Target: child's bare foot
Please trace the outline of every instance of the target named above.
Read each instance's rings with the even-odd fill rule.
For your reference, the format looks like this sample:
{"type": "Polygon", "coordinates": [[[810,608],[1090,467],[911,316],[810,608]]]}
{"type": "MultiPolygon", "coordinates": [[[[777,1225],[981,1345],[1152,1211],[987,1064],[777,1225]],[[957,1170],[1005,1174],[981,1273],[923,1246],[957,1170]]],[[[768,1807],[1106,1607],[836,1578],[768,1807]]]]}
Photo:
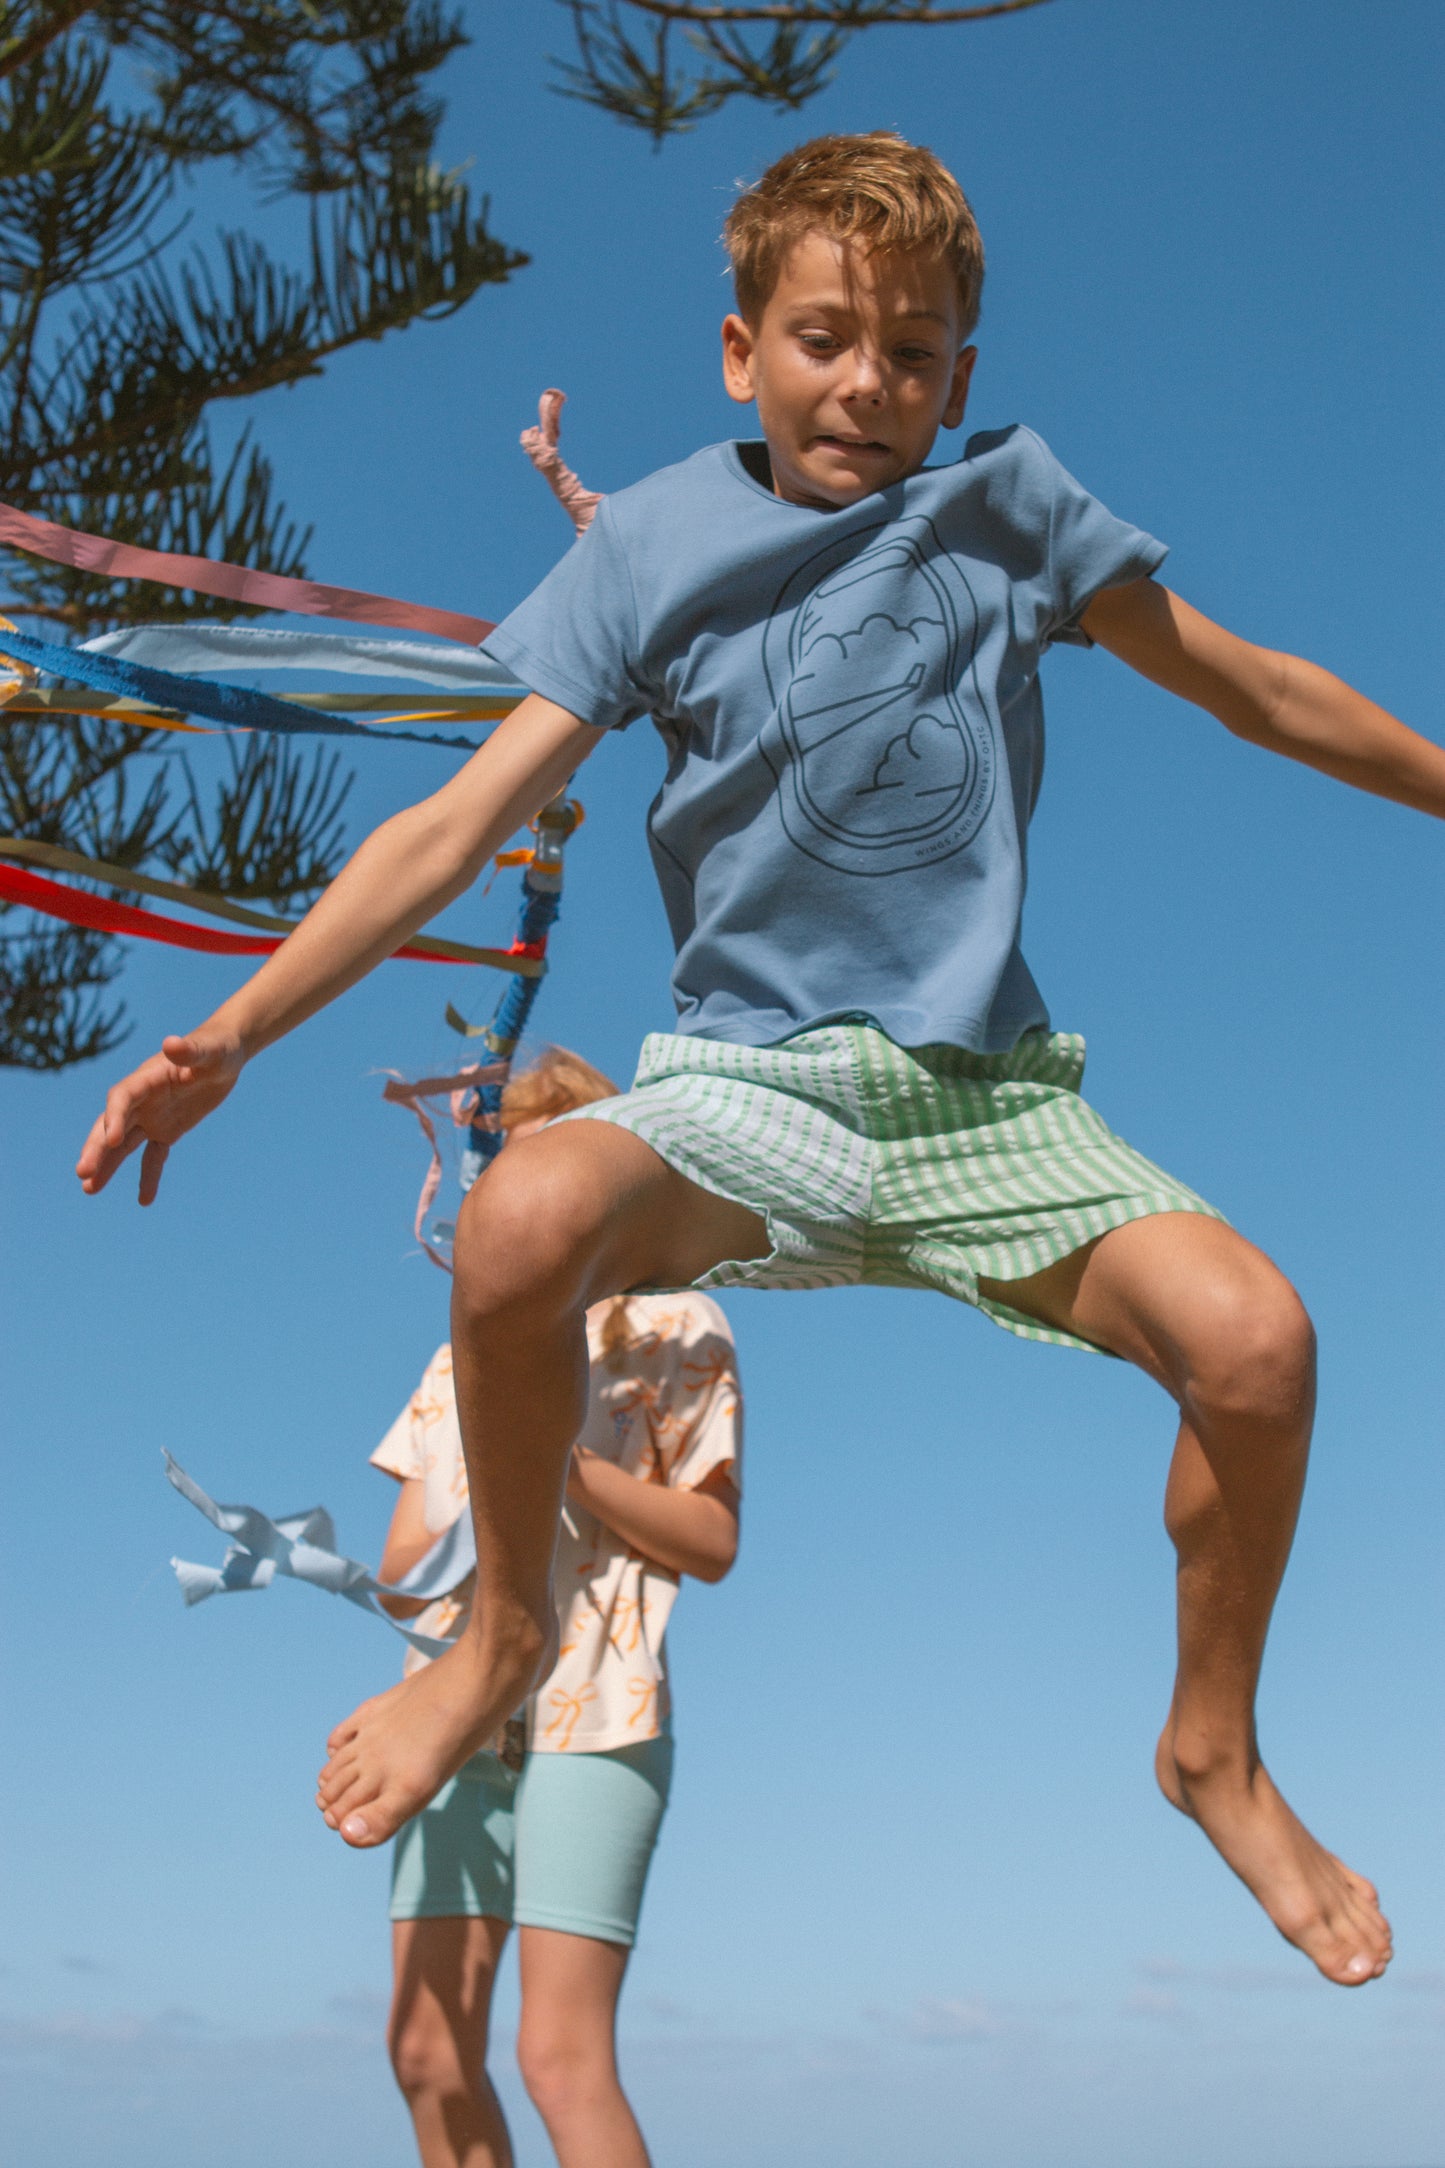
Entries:
{"type": "Polygon", "coordinates": [[[424,1806],[473,1753],[483,1746],[516,1710],[546,1665],[546,1648],[539,1632],[518,1632],[501,1652],[484,1650],[473,1634],[465,1633],[451,1649],[396,1686],[362,1703],[328,1738],[329,1759],[318,1781],[317,1803],[327,1823],[351,1845],[364,1848],[383,1843],[424,1806]]]}
{"type": "Polygon", "coordinates": [[[1393,1954],[1390,1926],[1380,1911],[1376,1890],[1315,1840],[1279,1794],[1263,1765],[1220,1764],[1206,1772],[1194,1766],[1186,1773],[1176,1756],[1173,1720],[1160,1739],[1155,1770],[1166,1799],[1199,1824],[1217,1850],[1257,1899],[1281,1934],[1313,1961],[1327,1980],[1355,1987],[1383,1974],[1393,1954]]]}

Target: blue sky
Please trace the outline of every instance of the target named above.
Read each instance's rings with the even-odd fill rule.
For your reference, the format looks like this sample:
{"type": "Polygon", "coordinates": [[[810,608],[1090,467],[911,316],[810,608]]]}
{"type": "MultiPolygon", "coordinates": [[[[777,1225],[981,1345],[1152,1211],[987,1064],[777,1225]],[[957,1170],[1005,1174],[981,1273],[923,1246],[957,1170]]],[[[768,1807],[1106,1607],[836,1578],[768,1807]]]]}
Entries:
{"type": "MultiPolygon", "coordinates": [[[[1122,1133],[1214,1199],[1296,1279],[1322,1332],[1324,1389],[1315,1468],[1266,1670],[1261,1734],[1277,1776],[1323,1837],[1380,1882],[1400,1953],[1388,1983],[1351,1997],[1318,1984],[1150,1784],[1170,1670],[1171,1562],[1158,1518],[1171,1424],[1161,1396],[1119,1365],[1022,1344],[940,1301],[884,1291],[732,1300],[751,1414],[743,1560],[726,1585],[684,1593],[675,1629],[680,1769],[624,2014],[626,2067],[661,2164],[793,2168],[1439,2168],[1445,2007],[1439,1687],[1442,1648],[1440,831],[1251,751],[1094,653],[1049,660],[1050,764],[1035,832],[1026,946],[1057,1022],[1090,1037],[1089,1094],[1122,1133]]],[[[1173,543],[1166,578],[1238,631],[1319,659],[1439,737],[1442,17],[1434,5],[1063,0],[1010,23],[867,37],[802,119],[731,111],[662,153],[540,87],[542,52],[566,44],[561,12],[476,3],[474,47],[449,68],[448,148],[491,194],[496,230],[535,260],[454,320],[354,354],[253,411],[320,576],[500,617],[561,552],[567,528],[514,445],[545,384],[567,389],[566,448],[589,483],[608,489],[739,427],[717,381],[718,227],[734,183],[806,131],[892,124],[937,148],[969,189],[991,253],[971,425],[1027,420],[1106,503],[1173,543]]],[[[387,1977],[383,1860],[347,1854],[314,1815],[310,1785],[330,1723],[396,1670],[393,1641],[359,1615],[296,1587],[183,1613],[165,1560],[218,1549],[160,1477],[163,1444],[215,1492],[288,1511],[324,1498],[351,1550],[376,1555],[390,1493],[364,1461],[445,1329],[445,1285],[408,1239],[423,1151],[370,1072],[443,1061],[456,973],[393,964],[258,1065],[220,1119],[175,1157],[157,1209],[81,1199],[68,1170],[118,1058],[62,1079],[6,1074],[6,1926],[0,1958],[0,2053],[11,2155],[31,2167],[250,2160],[392,2164],[409,2143],[378,2043],[387,1977]]],[[[641,727],[593,760],[539,1027],[625,1076],[643,1031],[668,1023],[667,943],[641,836],[660,751],[641,727]]],[[[126,975],[136,1056],[222,999],[238,967],[148,950],[126,975]]],[[[353,800],[354,832],[441,780],[449,755],[374,746],[353,800]]],[[[499,939],[512,913],[507,882],[447,914],[462,938],[499,939]]],[[[513,1989],[506,1986],[497,2059],[508,2101],[513,1989]]],[[[524,2168],[548,2158],[535,2123],[517,2110],[524,2168]]]]}

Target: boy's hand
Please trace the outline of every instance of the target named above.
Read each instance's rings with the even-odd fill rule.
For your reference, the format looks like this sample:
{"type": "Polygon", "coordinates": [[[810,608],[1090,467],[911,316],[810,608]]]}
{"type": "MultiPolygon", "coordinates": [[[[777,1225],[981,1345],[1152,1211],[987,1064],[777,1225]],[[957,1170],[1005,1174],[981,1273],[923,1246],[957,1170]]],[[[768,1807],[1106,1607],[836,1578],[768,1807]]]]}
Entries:
{"type": "Polygon", "coordinates": [[[290,1031],[388,957],[439,909],[462,893],[502,842],[565,786],[572,772],[608,732],[584,724],[556,704],[530,694],[440,792],[384,822],[364,843],[278,950],[197,1032],[164,1041],[162,1051],[113,1089],[76,1167],[87,1194],[99,1192],[130,1153],[143,1146],[139,1196],[143,1206],[154,1200],[168,1148],[226,1097],[247,1058],[290,1031]]]}
{"type": "Polygon", "coordinates": [[[138,1202],[145,1207],[155,1199],[169,1147],[228,1096],[246,1060],[238,1037],[208,1024],[187,1037],[166,1037],[161,1050],[109,1091],[104,1112],[92,1129],[75,1168],[85,1194],[94,1195],[104,1188],[126,1158],[142,1149],[138,1202]]]}

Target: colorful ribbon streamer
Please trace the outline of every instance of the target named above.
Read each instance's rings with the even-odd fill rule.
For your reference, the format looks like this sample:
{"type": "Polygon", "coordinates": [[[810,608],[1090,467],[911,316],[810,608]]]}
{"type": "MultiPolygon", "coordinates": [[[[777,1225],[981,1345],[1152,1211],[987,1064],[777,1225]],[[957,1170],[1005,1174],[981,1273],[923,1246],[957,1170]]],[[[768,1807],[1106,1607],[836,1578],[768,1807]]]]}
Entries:
{"type": "Polygon", "coordinates": [[[296,706],[248,688],[214,684],[93,653],[82,648],[58,646],[9,631],[0,633],[0,658],[11,656],[58,677],[73,679],[103,691],[124,694],[148,704],[206,717],[227,727],[290,734],[313,734],[386,739],[446,746],[470,752],[476,750],[475,740],[360,725],[344,718],[296,706]]]}
{"type": "Polygon", "coordinates": [[[442,1176],[442,1159],[433,1113],[426,1101],[446,1096],[452,1121],[457,1128],[471,1126],[478,1108],[480,1089],[505,1082],[510,1064],[504,1060],[487,1065],[470,1064],[452,1075],[409,1080],[394,1071],[384,1072],[389,1080],[383,1087],[383,1100],[409,1108],[415,1115],[432,1154],[419,1194],[414,1220],[414,1237],[429,1260],[444,1270],[451,1270],[449,1259],[429,1241],[426,1230],[426,1217],[437,1194],[442,1176]]]}
{"type": "Polygon", "coordinates": [[[255,570],[208,558],[142,548],[75,530],[0,503],[0,541],[46,560],[103,576],[147,580],[243,604],[427,632],[476,646],[496,628],[493,621],[368,593],[255,570]]]}
{"type": "MultiPolygon", "coordinates": [[[[297,922],[276,919],[175,884],[165,884],[68,853],[55,852],[89,876],[147,893],[166,893],[207,914],[284,928],[282,935],[231,935],[97,896],[0,863],[0,902],[16,904],[58,920],[95,931],[137,937],[196,952],[235,956],[272,955],[297,922]]],[[[420,937],[393,952],[394,959],[482,965],[535,979],[545,974],[545,962],[514,950],[477,948],[432,937],[420,937]]],[[[0,855],[36,857],[53,847],[32,845],[15,839],[0,839],[0,855]]]]}
{"type": "Polygon", "coordinates": [[[397,678],[446,689],[514,688],[514,681],[502,666],[474,647],[400,640],[381,636],[188,621],[175,624],[140,624],[123,627],[83,642],[84,651],[179,672],[242,671],[300,669],[397,678]]]}
{"type": "Polygon", "coordinates": [[[604,494],[588,490],[561,456],[559,446],[561,411],[567,395],[559,390],[550,387],[541,394],[539,402],[539,423],[522,432],[519,441],[536,470],[546,480],[571,520],[579,536],[587,531],[604,494]]]}
{"type": "MultiPolygon", "coordinates": [[[[301,693],[284,695],[285,705],[325,713],[373,714],[388,726],[423,721],[496,722],[512,712],[526,694],[501,688],[491,694],[452,694],[420,709],[404,706],[401,694],[356,694],[340,698],[327,694],[301,693]]],[[[213,735],[211,727],[186,721],[174,710],[152,708],[121,695],[75,690],[37,689],[30,683],[7,699],[5,685],[0,682],[0,726],[13,719],[63,715],[97,716],[143,728],[213,735]]],[[[0,671],[5,667],[0,651],[0,671]]]]}

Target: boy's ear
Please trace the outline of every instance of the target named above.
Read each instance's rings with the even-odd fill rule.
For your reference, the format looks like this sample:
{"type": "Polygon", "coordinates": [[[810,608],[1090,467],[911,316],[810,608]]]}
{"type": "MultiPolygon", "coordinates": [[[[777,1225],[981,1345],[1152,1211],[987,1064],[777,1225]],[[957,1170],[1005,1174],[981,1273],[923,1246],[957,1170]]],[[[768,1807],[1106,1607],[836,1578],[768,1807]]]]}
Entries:
{"type": "Polygon", "coordinates": [[[729,397],[738,403],[750,403],[756,394],[753,378],[754,335],[744,318],[734,312],[725,317],[721,328],[723,373],[724,385],[729,397]]]}
{"type": "Polygon", "coordinates": [[[959,427],[965,411],[970,383],[978,351],[975,346],[969,345],[961,350],[955,363],[949,395],[942,418],[942,426],[951,430],[959,427]]]}

